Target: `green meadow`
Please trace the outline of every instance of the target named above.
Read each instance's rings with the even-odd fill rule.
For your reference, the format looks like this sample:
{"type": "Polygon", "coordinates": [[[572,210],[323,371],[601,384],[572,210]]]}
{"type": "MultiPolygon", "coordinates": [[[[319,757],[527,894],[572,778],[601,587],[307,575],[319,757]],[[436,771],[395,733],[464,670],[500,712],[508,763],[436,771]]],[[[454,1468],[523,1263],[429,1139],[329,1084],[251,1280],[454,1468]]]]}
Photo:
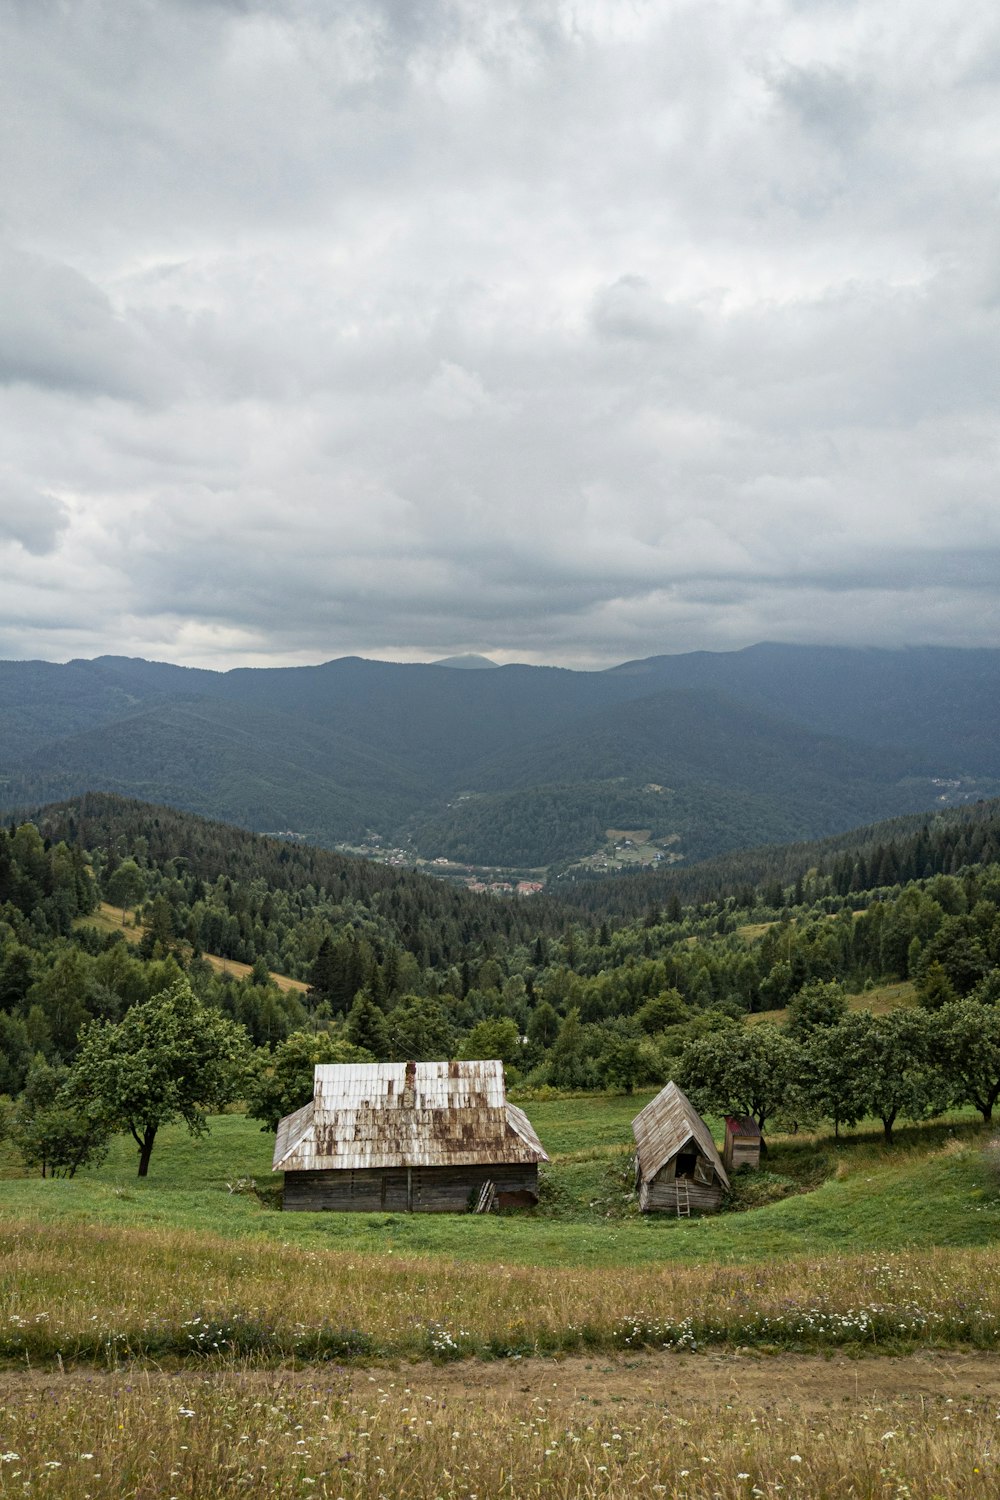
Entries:
{"type": "Polygon", "coordinates": [[[281,1213],[279,1179],[269,1172],[273,1136],[239,1114],[214,1116],[208,1135],[192,1139],[181,1126],[164,1129],[156,1143],[148,1179],[135,1177],[135,1150],[130,1140],[119,1136],[105,1165],[66,1181],[17,1176],[10,1156],[5,1159],[0,1221],[210,1232],[227,1240],[249,1238],[312,1250],[362,1251],[365,1255],[428,1255],[469,1262],[502,1262],[509,1265],[602,1267],[741,1262],[877,1250],[986,1247],[1000,1241],[1000,1172],[989,1146],[990,1132],[967,1115],[899,1130],[895,1145],[886,1147],[877,1128],[847,1132],[839,1143],[829,1135],[775,1136],[762,1173],[737,1178],[738,1210],[691,1221],[637,1214],[631,1192],[629,1122],[650,1095],[589,1095],[531,1102],[527,1108],[552,1161],[545,1169],[541,1208],[502,1216],[281,1213]]]}

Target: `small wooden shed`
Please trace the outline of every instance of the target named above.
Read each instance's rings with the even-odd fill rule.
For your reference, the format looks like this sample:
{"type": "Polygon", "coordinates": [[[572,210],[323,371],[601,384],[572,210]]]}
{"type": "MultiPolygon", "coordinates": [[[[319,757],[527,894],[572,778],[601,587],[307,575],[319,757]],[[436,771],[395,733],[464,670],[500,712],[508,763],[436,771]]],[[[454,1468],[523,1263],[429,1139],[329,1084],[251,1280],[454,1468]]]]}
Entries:
{"type": "Polygon", "coordinates": [[[760,1129],[753,1117],[727,1115],[725,1119],[726,1131],[723,1152],[723,1161],[727,1171],[732,1172],[740,1167],[759,1168],[762,1138],[760,1129]]]}
{"type": "Polygon", "coordinates": [[[491,1185],[499,1207],[537,1202],[538,1162],[549,1160],[525,1113],[506,1099],[502,1062],[490,1060],[316,1065],[313,1101],[279,1122],[272,1170],[284,1172],[283,1206],[289,1210],[464,1212],[491,1185]]]}
{"type": "Polygon", "coordinates": [[[730,1182],[707,1125],[678,1086],[671,1081],[633,1120],[632,1126],[636,1144],[636,1175],[640,1209],[644,1212],[667,1212],[685,1215],[695,1212],[714,1212],[719,1208],[724,1191],[729,1189],[730,1182]]]}

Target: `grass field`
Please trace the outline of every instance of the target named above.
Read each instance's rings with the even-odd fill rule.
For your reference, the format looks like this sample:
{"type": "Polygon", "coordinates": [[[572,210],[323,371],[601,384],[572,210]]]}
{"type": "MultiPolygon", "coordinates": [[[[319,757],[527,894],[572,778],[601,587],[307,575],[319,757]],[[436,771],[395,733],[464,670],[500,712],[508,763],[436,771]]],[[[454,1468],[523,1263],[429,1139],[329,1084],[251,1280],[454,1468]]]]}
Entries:
{"type": "Polygon", "coordinates": [[[224,1496],[320,1496],[335,1500],[520,1500],[529,1497],[631,1500],[635,1497],[736,1500],[798,1496],[816,1500],[973,1500],[998,1494],[997,1415],[1000,1383],[987,1361],[973,1357],[863,1362],[664,1355],[636,1359],[539,1361],[466,1369],[417,1364],[390,1369],[158,1373],[0,1378],[0,1496],[35,1494],[67,1500],[220,1500],[224,1496]]]}
{"type": "Polygon", "coordinates": [[[217,1116],[204,1139],[170,1128],[156,1144],[149,1179],[137,1181],[133,1149],[121,1140],[103,1168],[64,1182],[17,1176],[8,1157],[0,1197],[0,1500],[37,1494],[65,1500],[221,1500],[230,1496],[324,1496],[331,1500],[516,1500],[660,1496],[704,1500],[853,1496],[861,1500],[952,1500],[1000,1494],[1000,1175],[985,1129],[963,1118],[903,1130],[890,1151],[875,1132],[775,1140],[767,1171],[802,1191],[755,1210],[692,1222],[638,1217],[623,1198],[621,1173],[631,1117],[647,1098],[604,1095],[532,1102],[529,1112],[553,1158],[543,1212],[506,1217],[280,1214],[253,1192],[229,1190],[248,1178],[266,1184],[273,1137],[238,1115],[217,1116]]]}

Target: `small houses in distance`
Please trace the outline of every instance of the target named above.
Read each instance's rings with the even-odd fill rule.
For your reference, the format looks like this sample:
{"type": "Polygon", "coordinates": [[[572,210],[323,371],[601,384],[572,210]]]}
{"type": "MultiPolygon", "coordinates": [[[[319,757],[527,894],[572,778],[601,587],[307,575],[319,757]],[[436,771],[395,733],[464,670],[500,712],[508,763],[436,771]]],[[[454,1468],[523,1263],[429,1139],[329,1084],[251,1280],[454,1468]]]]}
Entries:
{"type": "Polygon", "coordinates": [[[669,1082],[631,1122],[636,1143],[636,1173],[640,1209],[644,1212],[668,1212],[687,1216],[691,1211],[714,1212],[719,1208],[724,1191],[730,1188],[729,1178],[707,1125],[675,1083],[669,1082]]]}
{"type": "Polygon", "coordinates": [[[392,1211],[463,1211],[492,1183],[499,1206],[536,1203],[539,1162],[549,1160],[525,1113],[506,1099],[502,1062],[490,1060],[355,1064],[320,1064],[315,1067],[313,1101],[279,1122],[272,1170],[284,1172],[283,1208],[290,1210],[392,1211]]]}
{"type": "Polygon", "coordinates": [[[762,1138],[760,1128],[751,1116],[725,1116],[726,1131],[723,1152],[723,1161],[727,1171],[732,1172],[743,1166],[755,1169],[759,1168],[762,1138]]]}

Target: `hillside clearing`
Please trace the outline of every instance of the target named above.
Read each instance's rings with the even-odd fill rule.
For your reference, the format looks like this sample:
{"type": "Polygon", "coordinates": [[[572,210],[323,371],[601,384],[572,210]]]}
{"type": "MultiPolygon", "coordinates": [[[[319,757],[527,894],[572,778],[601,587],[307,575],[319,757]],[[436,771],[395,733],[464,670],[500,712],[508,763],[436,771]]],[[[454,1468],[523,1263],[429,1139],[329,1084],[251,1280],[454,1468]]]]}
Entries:
{"type": "MultiPolygon", "coordinates": [[[[75,927],[89,926],[96,927],[99,931],[120,933],[128,943],[135,945],[141,942],[145,929],[135,925],[133,919],[124,920],[128,914],[123,909],[102,901],[97,911],[76,920],[75,927]]],[[[252,972],[252,965],[210,953],[202,953],[202,958],[218,973],[240,980],[246,979],[252,972]]],[[[309,988],[307,983],[271,971],[269,978],[283,991],[307,992],[309,988]]]]}

